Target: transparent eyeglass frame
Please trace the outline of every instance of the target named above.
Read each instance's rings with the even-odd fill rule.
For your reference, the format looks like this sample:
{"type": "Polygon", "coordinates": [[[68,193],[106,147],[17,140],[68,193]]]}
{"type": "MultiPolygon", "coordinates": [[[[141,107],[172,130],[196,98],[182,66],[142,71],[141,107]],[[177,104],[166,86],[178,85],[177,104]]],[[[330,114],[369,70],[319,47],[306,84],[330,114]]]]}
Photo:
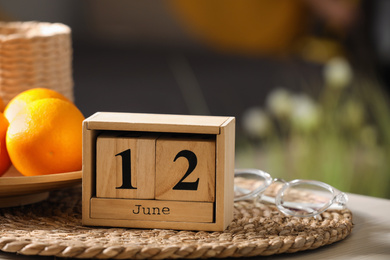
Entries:
{"type": "Polygon", "coordinates": [[[244,190],[239,187],[235,186],[235,193],[238,189],[243,194],[239,196],[235,196],[234,200],[235,202],[245,200],[259,200],[275,204],[279,211],[287,215],[298,217],[313,217],[320,219],[320,214],[329,209],[344,209],[348,200],[348,195],[335,188],[330,185],[320,181],[296,179],[288,182],[282,179],[276,178],[272,178],[269,173],[256,169],[235,169],[235,177],[241,177],[245,179],[256,178],[261,179],[264,183],[252,190],[244,190]],[[314,210],[315,207],[307,207],[307,205],[301,205],[298,203],[286,202],[294,205],[290,208],[300,209],[298,210],[292,210],[285,206],[284,196],[287,189],[300,185],[311,185],[328,191],[331,195],[330,200],[314,210]],[[267,196],[263,196],[264,193],[269,186],[276,182],[281,182],[283,185],[277,193],[275,198],[267,196]],[[306,212],[303,214],[299,212],[306,212]]]}

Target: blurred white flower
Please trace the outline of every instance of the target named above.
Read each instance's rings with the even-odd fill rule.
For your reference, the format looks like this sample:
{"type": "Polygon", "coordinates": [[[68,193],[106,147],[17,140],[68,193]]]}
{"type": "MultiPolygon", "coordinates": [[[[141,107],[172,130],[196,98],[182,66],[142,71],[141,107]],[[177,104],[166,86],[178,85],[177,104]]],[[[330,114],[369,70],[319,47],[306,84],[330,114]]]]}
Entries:
{"type": "Polygon", "coordinates": [[[318,105],[308,95],[305,94],[293,95],[293,106],[291,118],[292,124],[296,129],[301,130],[306,132],[314,130],[319,124],[320,120],[320,109],[318,105]]]}
{"type": "Polygon", "coordinates": [[[251,137],[256,138],[262,138],[267,136],[270,132],[271,131],[272,125],[271,121],[267,114],[260,108],[256,107],[248,109],[245,113],[244,113],[242,121],[243,128],[247,134],[251,137]]]}
{"type": "Polygon", "coordinates": [[[292,104],[292,100],[290,92],[285,89],[281,88],[274,89],[267,97],[266,101],[266,105],[271,114],[280,119],[282,119],[289,118],[291,114],[292,104]]]}
{"type": "Polygon", "coordinates": [[[350,66],[350,65],[346,59],[339,57],[338,57],[330,59],[325,65],[324,68],[324,74],[325,84],[328,86],[335,88],[342,88],[346,87],[351,83],[353,76],[353,72],[350,66]]]}

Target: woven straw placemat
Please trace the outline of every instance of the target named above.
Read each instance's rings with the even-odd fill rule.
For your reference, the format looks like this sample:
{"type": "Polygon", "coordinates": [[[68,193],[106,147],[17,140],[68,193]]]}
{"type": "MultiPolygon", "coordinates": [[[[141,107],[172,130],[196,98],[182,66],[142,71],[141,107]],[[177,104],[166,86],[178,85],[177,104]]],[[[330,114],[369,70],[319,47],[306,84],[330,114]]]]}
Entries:
{"type": "Polygon", "coordinates": [[[234,220],[224,232],[182,231],[153,229],[148,230],[117,228],[98,228],[82,226],[81,221],[81,187],[74,187],[53,192],[47,201],[28,206],[0,209],[0,250],[7,252],[14,252],[20,254],[83,258],[140,259],[184,258],[243,257],[289,253],[312,249],[327,245],[343,239],[350,234],[352,227],[352,214],[349,210],[335,211],[328,211],[322,214],[322,220],[317,220],[313,218],[298,218],[286,216],[279,212],[274,206],[257,203],[241,202],[235,204],[234,220]]]}

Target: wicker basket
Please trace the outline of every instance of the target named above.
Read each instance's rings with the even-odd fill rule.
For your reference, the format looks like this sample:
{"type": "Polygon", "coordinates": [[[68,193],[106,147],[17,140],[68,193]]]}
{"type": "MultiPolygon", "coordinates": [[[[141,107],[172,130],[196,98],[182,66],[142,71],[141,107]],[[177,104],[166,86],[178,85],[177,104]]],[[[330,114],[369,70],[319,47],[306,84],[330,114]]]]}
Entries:
{"type": "Polygon", "coordinates": [[[71,32],[69,27],[63,24],[55,23],[31,22],[0,22],[0,95],[5,103],[21,92],[31,88],[42,87],[55,90],[63,94],[68,98],[73,101],[72,57],[71,32]]]}

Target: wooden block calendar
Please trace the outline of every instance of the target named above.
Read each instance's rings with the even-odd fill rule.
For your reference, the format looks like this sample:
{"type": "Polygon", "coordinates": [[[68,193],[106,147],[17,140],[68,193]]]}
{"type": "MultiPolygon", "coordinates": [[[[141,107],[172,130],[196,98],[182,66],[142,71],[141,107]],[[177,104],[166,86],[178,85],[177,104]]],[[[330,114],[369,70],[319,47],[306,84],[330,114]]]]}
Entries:
{"type": "Polygon", "coordinates": [[[99,112],[86,119],[83,124],[83,205],[82,220],[84,225],[125,227],[136,228],[156,228],[190,230],[222,231],[229,225],[233,217],[233,198],[235,119],[231,117],[198,116],[99,112]]]}

